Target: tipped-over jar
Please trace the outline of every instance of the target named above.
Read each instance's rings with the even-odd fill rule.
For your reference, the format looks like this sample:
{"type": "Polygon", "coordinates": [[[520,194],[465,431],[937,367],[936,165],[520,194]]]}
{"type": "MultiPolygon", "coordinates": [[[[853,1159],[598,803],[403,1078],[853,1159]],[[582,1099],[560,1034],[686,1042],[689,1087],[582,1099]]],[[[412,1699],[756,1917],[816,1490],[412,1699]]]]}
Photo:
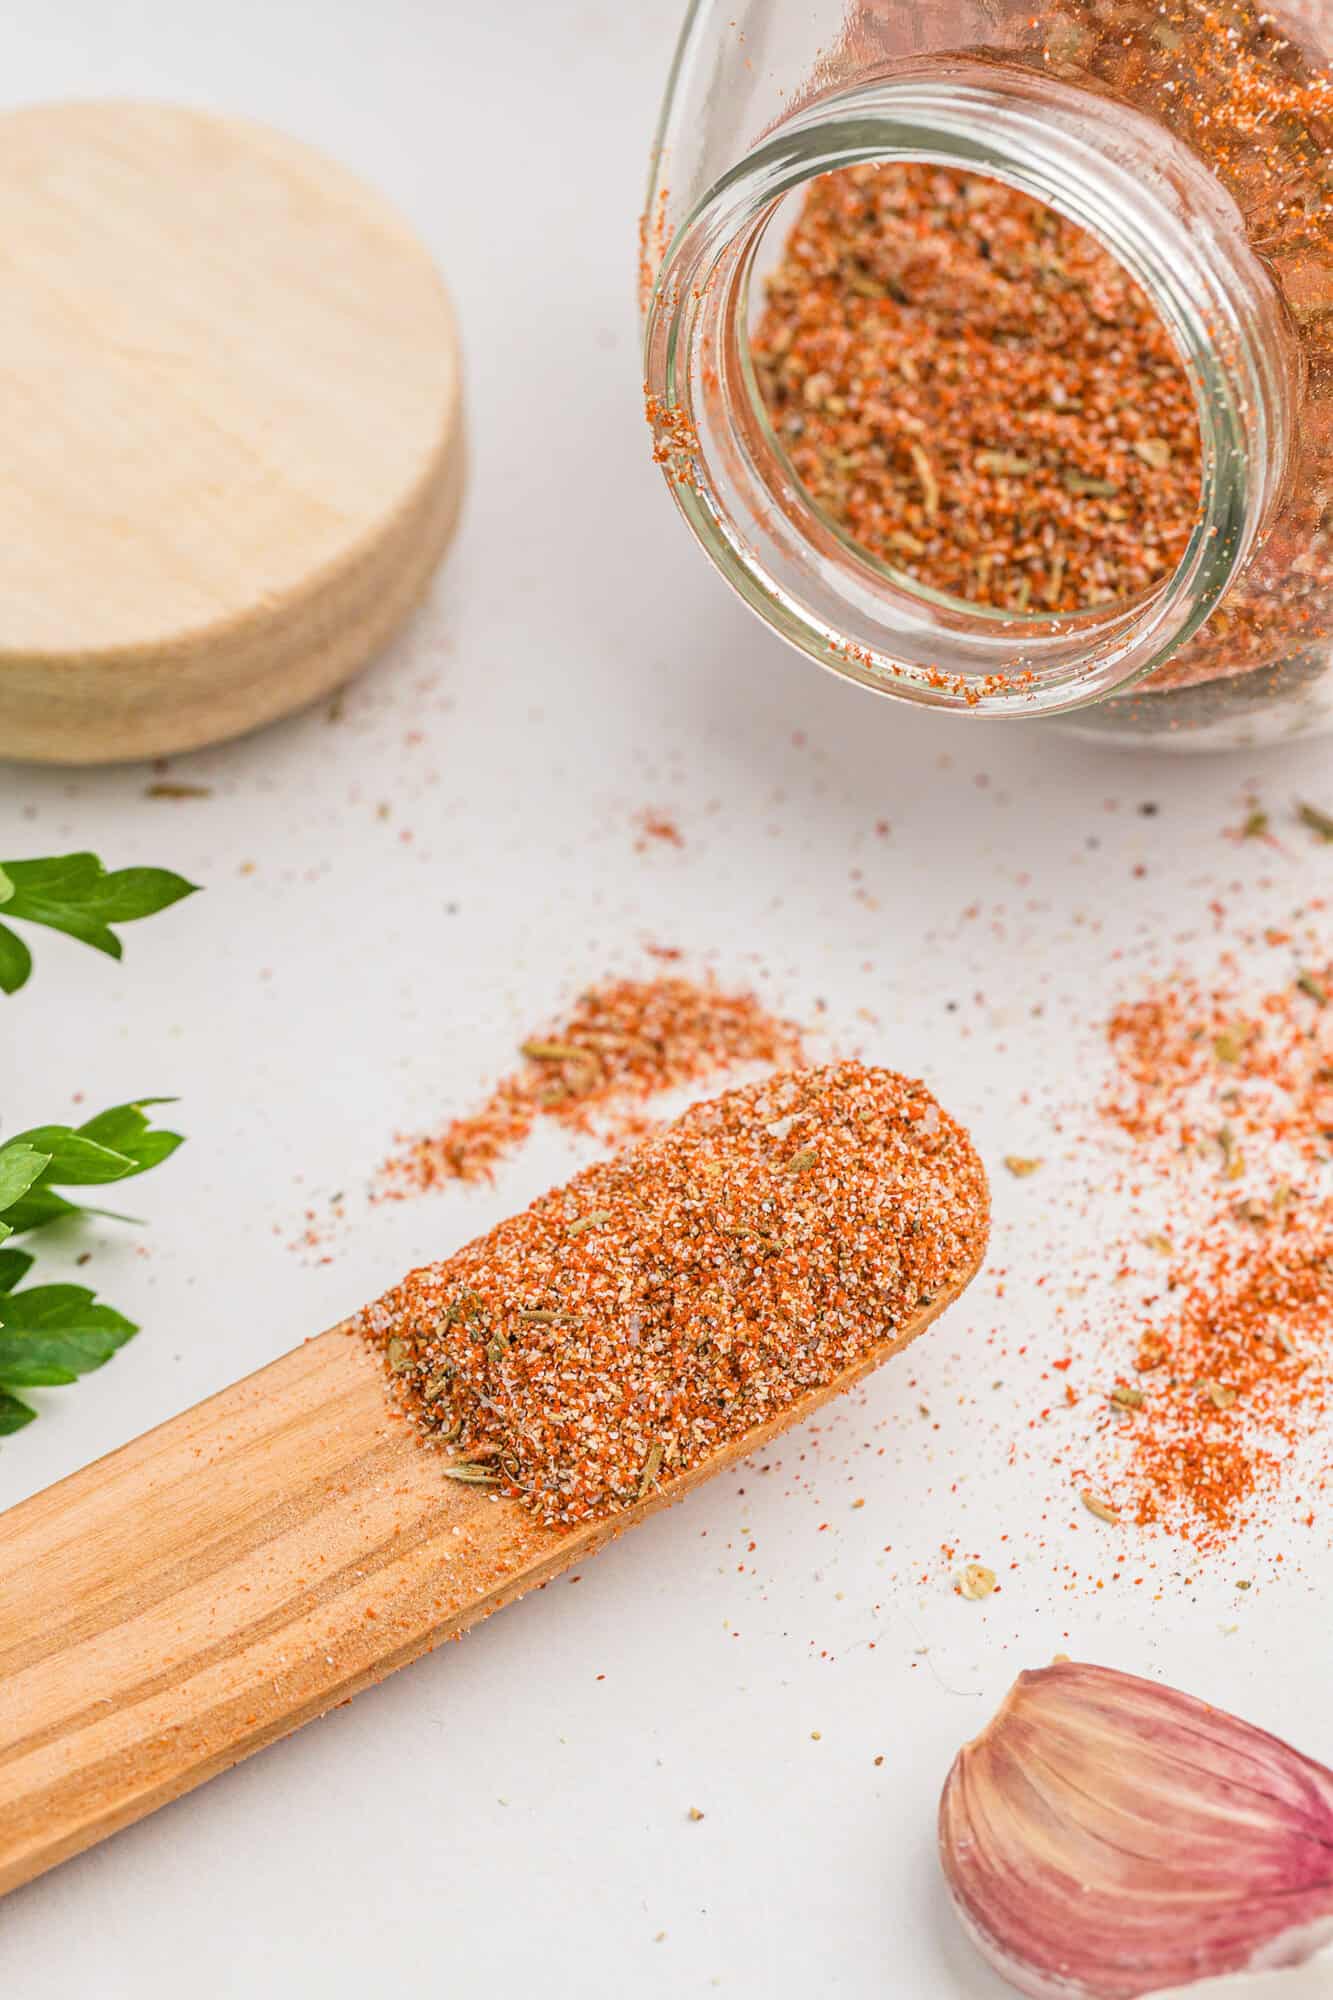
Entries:
{"type": "MultiPolygon", "coordinates": [[[[1333,715],[1333,0],[1286,0],[1278,11],[1235,0],[924,0],[694,0],[684,24],[659,129],[642,239],[646,385],[657,453],[681,512],[717,567],[766,624],[817,662],[884,694],[963,713],[1064,718],[1088,733],[1186,747],[1229,747],[1307,733],[1333,715]],[[1065,347],[1050,337],[1053,411],[1028,411],[1021,452],[1007,422],[985,417],[940,438],[920,383],[893,382],[895,339],[850,355],[852,451],[832,455],[827,491],[802,472],[800,399],[846,414],[844,387],[797,351],[794,412],[778,421],[771,358],[755,341],[785,242],[796,247],[810,283],[859,285],[870,313],[921,315],[920,295],[873,282],[839,238],[814,270],[798,212],[821,177],[890,175],[898,216],[934,257],[944,255],[922,202],[905,215],[902,188],[963,200],[988,183],[1050,215],[1118,268],[1124,296],[1146,303],[1183,378],[1196,475],[1168,564],[1129,589],[1105,563],[1064,557],[1064,516],[1086,499],[1126,546],[1167,444],[1135,435],[1136,397],[1121,388],[1108,420],[1134,442],[1134,496],[1058,462],[1071,428],[1065,347]],[[934,551],[978,547],[977,579],[1011,564],[1006,590],[958,585],[934,551]],[[886,490],[903,505],[879,540],[866,533],[886,490]],[[997,495],[1007,508],[1005,538],[994,531],[997,495]]],[[[967,341],[966,299],[941,293],[967,341]]],[[[968,256],[993,254],[973,230],[968,256]]]]}

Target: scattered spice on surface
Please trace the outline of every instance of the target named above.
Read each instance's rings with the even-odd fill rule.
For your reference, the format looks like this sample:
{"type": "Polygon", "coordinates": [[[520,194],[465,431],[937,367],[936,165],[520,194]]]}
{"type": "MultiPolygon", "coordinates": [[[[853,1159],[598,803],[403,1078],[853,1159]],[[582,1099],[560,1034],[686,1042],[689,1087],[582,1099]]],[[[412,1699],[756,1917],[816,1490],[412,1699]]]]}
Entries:
{"type": "Polygon", "coordinates": [[[725,993],[712,984],[674,975],[648,980],[615,979],[587,989],[565,1021],[522,1042],[523,1069],[504,1077],[477,1111],[454,1119],[436,1134],[405,1140],[381,1171],[379,1194],[398,1198],[452,1181],[492,1179],[496,1165],[519,1147],[542,1116],[574,1129],[620,1140],[645,1127],[644,1105],[653,1097],[757,1063],[791,1068],[807,1060],[798,1025],[767,1011],[753,992],[725,993]]]}
{"type": "MultiPolygon", "coordinates": [[[[1134,1182],[1175,1211],[1162,1274],[1124,1308],[1122,1323],[1098,1333],[1100,1349],[1145,1379],[1143,1391],[1111,1393],[1121,1421],[1093,1441],[1100,1481],[1123,1494],[1123,1512],[1141,1525],[1156,1525],[1210,1549],[1243,1528],[1264,1496],[1275,1492],[1292,1458],[1326,1426],[1333,1411],[1333,1020],[1325,1003],[1333,961],[1267,986],[1256,984],[1236,956],[1206,982],[1181,972],[1114,1010],[1109,1029],[1114,1069],[1101,1112],[1132,1146],[1134,1182]]],[[[1294,947],[1285,939],[1271,950],[1278,962],[1294,947]]]]}
{"type": "Polygon", "coordinates": [[[651,843],[670,845],[683,850],[685,841],[678,824],[672,816],[663,812],[644,810],[637,818],[638,837],[635,844],[638,851],[646,851],[651,843]]]}
{"type": "Polygon", "coordinates": [[[1314,833],[1318,839],[1326,843],[1333,843],[1333,814],[1328,813],[1306,802],[1299,802],[1297,806],[1297,816],[1301,823],[1314,833]]]}
{"type": "Polygon", "coordinates": [[[811,182],[751,342],[760,386],[775,431],[804,486],[823,512],[868,553],[933,590],[970,602],[1033,615],[1075,611],[1141,596],[1177,568],[1196,518],[1199,493],[1199,436],[1191,388],[1170,338],[1144,293],[1095,239],[1042,204],[994,180],[933,164],[898,161],[842,169],[811,182]]]}
{"type": "Polygon", "coordinates": [[[983,1254],[989,1221],[985,1176],[969,1139],[920,1082],[851,1062],[782,1074],[693,1106],[682,1118],[611,1159],[594,1165],[442,1263],[417,1270],[359,1318],[360,1331],[381,1351],[391,1391],[423,1433],[450,1453],[441,1469],[520,1499],[547,1525],[571,1525],[628,1508],[874,1355],[966,1281],[983,1254]],[[814,1145],[818,1164],[798,1175],[787,1171],[793,1156],[814,1145]]]}

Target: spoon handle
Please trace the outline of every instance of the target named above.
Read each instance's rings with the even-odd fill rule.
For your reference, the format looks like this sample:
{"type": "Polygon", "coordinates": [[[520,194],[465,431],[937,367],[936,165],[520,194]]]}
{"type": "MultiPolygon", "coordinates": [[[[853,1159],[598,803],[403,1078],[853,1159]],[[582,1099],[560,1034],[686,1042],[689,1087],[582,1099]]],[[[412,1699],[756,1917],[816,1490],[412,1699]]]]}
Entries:
{"type": "Polygon", "coordinates": [[[357,1692],[566,1565],[593,1537],[544,1531],[520,1506],[450,1482],[387,1402],[377,1367],[359,1340],[336,1328],[3,1515],[0,1555],[0,1894],[119,1829],[357,1692]]]}

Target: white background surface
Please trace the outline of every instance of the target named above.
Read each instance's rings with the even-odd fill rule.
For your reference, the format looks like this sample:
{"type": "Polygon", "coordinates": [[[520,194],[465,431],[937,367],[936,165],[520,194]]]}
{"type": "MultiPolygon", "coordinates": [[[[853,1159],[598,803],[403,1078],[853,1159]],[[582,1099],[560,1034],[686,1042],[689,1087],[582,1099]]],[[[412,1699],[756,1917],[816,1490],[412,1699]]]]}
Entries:
{"type": "MultiPolygon", "coordinates": [[[[1052,1153],[1048,1106],[1087,1093],[1105,1007],[1127,975],[1115,955],[1185,931],[1208,963],[1210,895],[1276,918],[1333,877],[1330,853],[1296,837],[1280,851],[1225,840],[1253,786],[1273,806],[1331,789],[1328,745],[1196,763],[1097,751],[1037,729],[928,720],[825,679],[749,621],[691,547],[650,464],[639,404],[633,296],[636,209],[677,0],[557,7],[528,0],[99,4],[51,0],[0,31],[6,96],[151,92],[266,117],[335,152],[397,200],[438,255],[455,292],[467,351],[475,468],[465,525],[430,607],[403,643],[350,691],[340,724],[318,712],[170,770],[215,792],[200,802],[147,801],[142,768],[81,775],[0,767],[0,855],[93,846],[113,865],[155,861],[189,873],[207,893],[127,933],[123,967],[39,933],[33,984],[3,1008],[2,1101],[7,1130],[143,1093],[176,1092],[188,1147],[133,1192],[147,1231],[95,1232],[87,1276],[144,1331],[100,1376],[43,1398],[43,1420],[0,1449],[0,1503],[14,1502],[280,1352],[565,1174],[575,1154],[548,1138],[482,1189],[374,1208],[364,1192],[394,1133],[469,1106],[527,1028],[655,939],[827,1026],[828,1042],[927,1076],[986,1152],[1052,1153]],[[349,1221],[316,1253],[293,1249],[305,1216],[345,1189],[349,1221]],[[637,850],[634,814],[650,805],[675,815],[687,845],[637,850]]],[[[933,1806],[950,1759],[1019,1669],[1062,1650],[1168,1676],[1332,1757],[1325,1525],[1278,1577],[1268,1548],[1206,1566],[1160,1557],[1156,1594],[1069,1584],[1075,1533],[1041,1518],[1052,1478],[1037,1446],[1008,1463],[1026,1395],[978,1396],[1025,1337],[1058,1353],[1034,1291],[1034,1217],[1061,1204],[1059,1164],[1026,1183],[998,1174],[996,1269],[912,1356],[777,1454],[774,1472],[731,1476],[465,1640],[8,1901],[0,1912],[5,1988],[45,2000],[403,1993],[578,1996],[986,1996],[998,1991],[955,1933],[932,1858],[933,1806]],[[941,1543],[995,1559],[1001,1532],[1018,1567],[984,1605],[958,1599],[941,1543]]]]}

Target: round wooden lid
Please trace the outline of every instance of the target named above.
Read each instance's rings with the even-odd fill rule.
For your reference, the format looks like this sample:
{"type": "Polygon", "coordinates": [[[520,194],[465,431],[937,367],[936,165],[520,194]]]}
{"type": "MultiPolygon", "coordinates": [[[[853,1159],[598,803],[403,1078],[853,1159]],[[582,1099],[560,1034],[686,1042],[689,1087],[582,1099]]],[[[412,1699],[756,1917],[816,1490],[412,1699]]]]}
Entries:
{"type": "Polygon", "coordinates": [[[77,103],[26,108],[0,115],[0,436],[0,757],[95,763],[178,751],[238,733],[309,701],[348,677],[396,628],[422,594],[455,523],[463,480],[459,364],[449,304],[430,257],[391,208],[335,163],[272,130],[183,108],[138,103],[77,103]]]}

